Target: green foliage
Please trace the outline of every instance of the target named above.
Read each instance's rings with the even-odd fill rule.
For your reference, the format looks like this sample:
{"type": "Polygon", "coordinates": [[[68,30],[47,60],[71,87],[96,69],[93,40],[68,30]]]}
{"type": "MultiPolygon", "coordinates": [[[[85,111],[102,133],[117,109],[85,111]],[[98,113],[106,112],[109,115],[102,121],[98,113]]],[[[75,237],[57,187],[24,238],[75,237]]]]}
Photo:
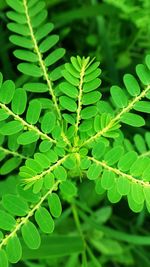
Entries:
{"type": "MultiPolygon", "coordinates": [[[[101,83],[102,76],[99,62],[90,57],[72,56],[67,64],[62,62],[66,50],[58,46],[59,36],[52,33],[54,25],[46,22],[47,12],[44,1],[35,0],[6,0],[11,10],[6,13],[10,21],[7,28],[12,32],[9,40],[15,47],[14,55],[19,63],[17,68],[22,73],[24,81],[19,84],[9,80],[3,81],[3,76],[0,72],[0,159],[1,163],[0,174],[4,179],[2,186],[0,213],[0,266],[5,267],[23,260],[27,266],[37,266],[29,260],[41,259],[47,259],[48,266],[52,266],[48,261],[61,256],[69,256],[66,267],[81,266],[103,266],[107,258],[112,257],[121,263],[121,257],[127,255],[127,264],[133,261],[130,253],[120,241],[134,244],[136,237],[131,238],[130,235],[121,235],[102,225],[109,220],[111,213],[111,208],[106,206],[97,210],[91,209],[96,203],[97,207],[103,199],[112,203],[116,203],[126,197],[130,209],[136,213],[145,211],[150,212],[150,176],[149,172],[150,164],[150,135],[143,126],[149,127],[150,100],[150,55],[146,56],[145,63],[136,65],[136,75],[128,74],[123,75],[123,85],[112,85],[107,101],[101,83]],[[73,230],[73,235],[69,236],[65,223],[68,218],[68,229],[74,229],[74,221],[78,230],[78,234],[73,230]],[[131,136],[126,131],[126,126],[131,132],[138,131],[133,136],[133,143],[131,136]],[[60,226],[64,229],[65,237],[61,236],[62,230],[60,226]],[[74,220],[70,215],[72,211],[74,220]],[[80,219],[83,223],[82,228],[80,219]],[[13,187],[11,183],[13,178],[13,187]]],[[[139,237],[139,244],[150,244],[149,237],[139,237]]],[[[104,2],[110,2],[115,6],[115,2],[113,0],[104,2]]],[[[122,0],[120,7],[125,8],[122,0]]]]}

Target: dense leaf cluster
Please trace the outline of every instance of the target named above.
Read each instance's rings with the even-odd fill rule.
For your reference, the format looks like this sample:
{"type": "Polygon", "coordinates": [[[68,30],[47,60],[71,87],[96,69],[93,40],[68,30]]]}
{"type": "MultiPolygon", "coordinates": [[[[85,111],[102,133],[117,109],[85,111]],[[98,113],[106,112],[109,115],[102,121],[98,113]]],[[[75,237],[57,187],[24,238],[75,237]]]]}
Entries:
{"type": "MultiPolygon", "coordinates": [[[[150,212],[150,176],[149,172],[150,162],[149,156],[150,136],[148,132],[145,139],[139,134],[134,136],[134,146],[124,136],[121,126],[143,127],[147,122],[140,113],[150,113],[150,55],[146,57],[145,64],[139,64],[136,68],[137,77],[127,73],[123,78],[124,88],[115,85],[110,88],[110,99],[104,100],[100,89],[101,84],[99,63],[93,59],[78,56],[71,58],[69,63],[57,63],[64,56],[65,50],[56,46],[60,37],[51,33],[54,26],[50,23],[46,23],[47,12],[43,1],[33,0],[7,0],[8,5],[13,9],[6,14],[12,22],[8,23],[8,27],[13,33],[9,39],[14,45],[19,47],[13,54],[22,61],[18,66],[18,70],[28,76],[28,82],[25,82],[22,88],[17,88],[12,80],[3,81],[3,75],[0,74],[0,157],[1,164],[0,175],[6,175],[19,168],[18,174],[18,182],[16,194],[3,194],[0,210],[0,266],[7,267],[9,263],[17,263],[22,257],[22,250],[21,237],[29,249],[38,249],[41,243],[41,233],[53,233],[55,225],[54,219],[60,217],[62,210],[62,201],[74,202],[78,193],[78,184],[86,179],[93,181],[96,193],[101,196],[106,191],[110,202],[115,203],[126,195],[129,206],[134,212],[140,212],[145,204],[150,212]]],[[[95,266],[98,264],[94,258],[95,266]]]]}

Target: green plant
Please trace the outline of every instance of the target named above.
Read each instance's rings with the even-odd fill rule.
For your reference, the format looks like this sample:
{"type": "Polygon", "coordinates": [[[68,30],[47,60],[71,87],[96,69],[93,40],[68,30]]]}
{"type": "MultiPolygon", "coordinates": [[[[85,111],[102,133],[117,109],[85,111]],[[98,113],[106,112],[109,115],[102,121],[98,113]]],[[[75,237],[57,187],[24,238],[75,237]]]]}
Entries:
{"type": "MultiPolygon", "coordinates": [[[[8,23],[8,27],[13,33],[10,37],[10,41],[20,48],[14,51],[14,55],[23,62],[18,64],[18,70],[25,75],[22,88],[17,88],[12,80],[3,81],[2,73],[0,77],[0,155],[1,165],[0,174],[7,176],[5,187],[14,178],[15,187],[7,193],[3,193],[0,212],[0,266],[7,267],[9,262],[16,263],[22,259],[22,246],[25,246],[23,242],[31,249],[37,250],[40,246],[42,233],[51,234],[54,230],[54,218],[60,217],[62,210],[61,202],[69,203],[81,238],[79,245],[78,253],[82,252],[82,266],[87,266],[86,252],[90,259],[90,266],[100,266],[100,262],[94,255],[89,244],[97,248],[105,253],[105,249],[100,245],[94,236],[87,240],[83,233],[85,227],[81,227],[80,220],[84,220],[91,225],[91,221],[82,209],[90,215],[88,207],[78,200],[80,183],[85,188],[87,179],[91,181],[90,186],[94,185],[96,193],[102,197],[106,191],[110,203],[117,203],[125,195],[131,210],[135,212],[143,211],[144,204],[150,212],[150,178],[149,171],[150,161],[146,146],[150,147],[150,135],[148,131],[144,138],[139,134],[134,136],[135,145],[131,144],[126,135],[125,126],[141,127],[148,123],[147,117],[141,116],[139,112],[150,114],[150,108],[150,55],[146,56],[145,64],[139,64],[136,68],[137,77],[127,73],[123,78],[124,84],[123,88],[112,86],[110,90],[111,96],[107,101],[102,99],[100,88],[101,82],[100,78],[101,70],[97,61],[88,57],[71,57],[70,62],[64,64],[62,59],[65,53],[64,49],[57,46],[59,38],[56,34],[52,34],[53,24],[45,22],[47,15],[44,2],[35,0],[7,0],[8,5],[13,9],[6,14],[13,22],[8,23]],[[77,207],[81,208],[78,215],[77,207]]],[[[106,248],[108,245],[116,246],[116,250],[122,251],[118,244],[109,239],[106,243],[106,248]]],[[[69,260],[78,264],[80,264],[78,254],[69,260]]],[[[107,215],[104,221],[110,216],[110,208],[106,209],[107,215]]]]}

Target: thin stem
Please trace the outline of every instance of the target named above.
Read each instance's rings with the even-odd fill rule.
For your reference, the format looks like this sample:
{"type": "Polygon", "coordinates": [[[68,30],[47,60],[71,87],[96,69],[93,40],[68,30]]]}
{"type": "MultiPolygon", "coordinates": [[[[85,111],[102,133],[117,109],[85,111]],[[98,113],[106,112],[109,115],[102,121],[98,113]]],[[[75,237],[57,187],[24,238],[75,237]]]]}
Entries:
{"type": "Polygon", "coordinates": [[[147,152],[143,152],[140,156],[139,154],[139,158],[148,156],[149,158],[150,154],[150,151],[145,151],[147,152]]]}
{"type": "Polygon", "coordinates": [[[94,141],[110,130],[116,123],[120,121],[122,115],[123,115],[131,110],[137,102],[138,102],[143,98],[144,98],[150,89],[150,85],[148,85],[142,92],[139,96],[135,97],[131,102],[129,102],[128,106],[122,109],[121,112],[120,112],[109,122],[107,126],[103,128],[103,129],[93,136],[89,138],[89,139],[82,143],[81,147],[82,147],[89,144],[90,142],[94,141]]]}
{"type": "Polygon", "coordinates": [[[11,151],[2,147],[0,147],[0,151],[4,152],[6,155],[11,155],[15,157],[19,157],[23,159],[27,159],[29,158],[23,155],[18,153],[19,152],[11,151]]]}
{"type": "Polygon", "coordinates": [[[82,109],[82,103],[83,87],[83,81],[85,73],[85,69],[86,69],[87,62],[85,61],[81,69],[80,74],[80,81],[79,86],[78,90],[79,88],[78,103],[77,114],[75,127],[75,131],[74,146],[76,147],[78,141],[77,136],[79,125],[81,118],[80,114],[82,109]]]}
{"type": "Polygon", "coordinates": [[[77,208],[75,204],[73,203],[71,206],[73,214],[74,220],[80,236],[81,236],[85,249],[84,250],[82,253],[82,259],[83,263],[85,260],[87,263],[86,254],[86,243],[83,232],[82,231],[80,220],[78,214],[77,208]]]}

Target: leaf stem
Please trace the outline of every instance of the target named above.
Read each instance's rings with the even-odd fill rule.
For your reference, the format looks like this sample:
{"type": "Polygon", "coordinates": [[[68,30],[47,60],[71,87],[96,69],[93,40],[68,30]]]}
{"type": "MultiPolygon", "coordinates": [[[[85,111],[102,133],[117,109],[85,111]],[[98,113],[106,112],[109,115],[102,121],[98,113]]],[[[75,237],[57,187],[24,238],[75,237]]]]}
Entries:
{"type": "Polygon", "coordinates": [[[128,174],[125,173],[116,168],[114,168],[108,165],[107,164],[105,161],[99,161],[95,159],[92,157],[88,157],[88,159],[103,167],[105,169],[114,173],[118,176],[121,176],[126,178],[131,181],[131,182],[140,184],[145,187],[150,187],[150,183],[148,182],[144,182],[143,180],[139,180],[133,177],[132,175],[128,174]]]}

